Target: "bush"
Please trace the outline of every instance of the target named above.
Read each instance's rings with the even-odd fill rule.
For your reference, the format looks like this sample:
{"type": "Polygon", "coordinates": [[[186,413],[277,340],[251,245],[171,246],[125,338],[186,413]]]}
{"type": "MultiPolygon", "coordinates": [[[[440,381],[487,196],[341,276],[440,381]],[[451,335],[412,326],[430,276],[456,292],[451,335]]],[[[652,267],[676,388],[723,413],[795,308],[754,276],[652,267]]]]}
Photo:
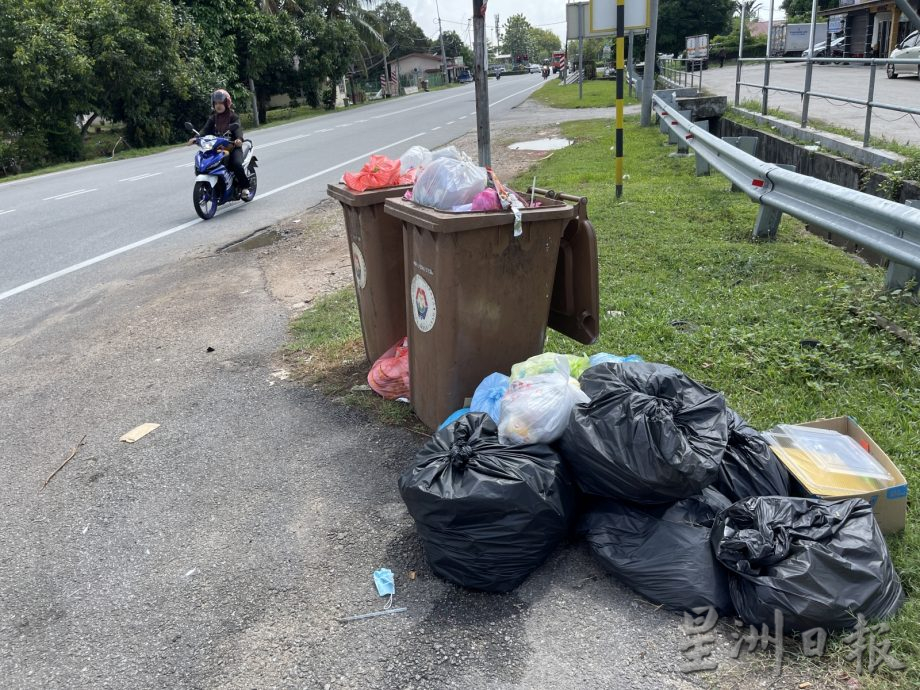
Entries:
{"type": "Polygon", "coordinates": [[[584,61],[583,65],[584,71],[584,79],[588,80],[592,80],[597,78],[597,66],[595,61],[584,61]]]}
{"type": "Polygon", "coordinates": [[[327,110],[332,110],[335,108],[336,100],[336,94],[334,88],[325,88],[322,93],[322,101],[323,107],[327,110]]]}

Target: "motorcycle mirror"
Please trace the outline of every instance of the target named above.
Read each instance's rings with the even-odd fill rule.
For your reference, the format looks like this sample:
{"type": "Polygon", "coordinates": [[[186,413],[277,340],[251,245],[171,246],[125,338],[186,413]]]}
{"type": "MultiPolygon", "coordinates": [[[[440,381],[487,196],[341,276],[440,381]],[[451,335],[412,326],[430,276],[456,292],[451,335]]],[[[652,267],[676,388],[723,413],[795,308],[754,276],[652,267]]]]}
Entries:
{"type": "Polygon", "coordinates": [[[185,130],[190,132],[194,132],[194,128],[192,124],[189,122],[185,122],[184,125],[185,130]]]}

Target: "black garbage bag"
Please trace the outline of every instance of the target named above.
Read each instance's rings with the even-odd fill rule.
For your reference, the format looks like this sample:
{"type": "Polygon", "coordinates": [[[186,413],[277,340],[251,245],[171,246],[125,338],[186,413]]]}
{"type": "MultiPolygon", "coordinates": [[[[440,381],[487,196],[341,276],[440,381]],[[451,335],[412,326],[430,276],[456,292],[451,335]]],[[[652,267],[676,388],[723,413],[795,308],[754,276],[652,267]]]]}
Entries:
{"type": "Polygon", "coordinates": [[[578,532],[585,536],[596,558],[607,571],[651,601],[677,611],[687,611],[697,607],[713,606],[721,615],[730,615],[734,610],[729,593],[728,572],[716,559],[710,545],[710,530],[717,515],[732,502],[715,490],[707,487],[701,495],[681,500],[669,506],[641,506],[610,499],[600,499],[581,519],[578,532]]]}
{"type": "Polygon", "coordinates": [[[805,631],[819,627],[828,630],[853,628],[860,613],[870,620],[886,618],[894,614],[904,601],[900,583],[889,556],[886,544],[868,503],[861,499],[830,501],[819,499],[780,497],[752,497],[734,504],[717,518],[711,533],[712,546],[719,561],[731,571],[730,592],[736,610],[747,624],[774,626],[774,610],[782,611],[784,632],[805,631]]]}
{"type": "Polygon", "coordinates": [[[669,503],[697,494],[716,480],[728,435],[726,405],[722,395],[694,381],[675,368],[661,364],[633,362],[627,364],[607,363],[588,368],[580,379],[581,387],[591,400],[574,408],[567,428],[559,442],[560,451],[571,467],[577,483],[585,493],[640,503],[669,503]]]}
{"type": "Polygon", "coordinates": [[[470,413],[436,433],[416,456],[412,464],[399,478],[400,493],[414,519],[428,560],[435,573],[457,584],[474,589],[502,592],[513,589],[541,564],[568,533],[574,513],[574,488],[567,469],[560,456],[548,445],[501,445],[495,423],[488,414],[470,413]]]}
{"type": "Polygon", "coordinates": [[[765,438],[745,422],[735,411],[728,409],[728,442],[719,470],[719,477],[714,486],[733,502],[754,496],[788,496],[790,492],[789,477],[788,472],[770,448],[765,438]]]}

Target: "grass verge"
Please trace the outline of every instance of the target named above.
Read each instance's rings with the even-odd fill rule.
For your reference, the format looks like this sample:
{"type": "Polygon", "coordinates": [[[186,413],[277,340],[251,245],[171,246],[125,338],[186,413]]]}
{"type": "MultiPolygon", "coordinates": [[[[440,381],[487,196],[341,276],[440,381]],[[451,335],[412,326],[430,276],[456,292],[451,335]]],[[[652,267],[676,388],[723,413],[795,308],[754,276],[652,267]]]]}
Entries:
{"type": "MultiPolygon", "coordinates": [[[[531,98],[550,107],[563,108],[584,108],[615,107],[616,81],[599,79],[584,81],[582,87],[582,100],[578,98],[578,84],[560,85],[559,79],[550,79],[539,89],[532,94],[531,98]]],[[[624,91],[624,104],[629,105],[639,103],[635,97],[630,97],[627,85],[624,91]]]]}
{"type": "MultiPolygon", "coordinates": [[[[600,340],[589,349],[551,331],[546,344],[547,351],[633,353],[680,368],[699,381],[724,392],[730,404],[758,428],[847,414],[856,417],[902,470],[913,487],[920,485],[920,349],[880,327],[878,317],[901,326],[915,339],[920,337],[920,309],[907,295],[882,293],[883,271],[868,266],[806,232],[799,222],[785,217],[775,242],[753,242],[750,237],[757,209],[744,195],[728,193],[729,182],[719,176],[695,178],[692,158],[672,158],[656,128],[640,128],[634,118],[626,118],[626,185],[622,200],[615,199],[610,151],[615,139],[610,123],[595,121],[564,124],[563,134],[577,142],[538,166],[537,173],[551,188],[586,196],[598,240],[602,326],[600,340]]],[[[394,418],[408,418],[407,410],[350,389],[367,374],[354,298],[349,290],[327,297],[295,321],[286,357],[295,361],[323,388],[394,418]]],[[[888,540],[908,598],[900,615],[891,624],[892,654],[909,665],[907,671],[860,677],[863,688],[920,688],[920,506],[914,501],[909,510],[907,531],[888,540]]],[[[825,660],[855,677],[855,662],[848,662],[838,636],[825,660]]],[[[533,170],[516,180],[518,188],[530,181],[533,170]]]]}

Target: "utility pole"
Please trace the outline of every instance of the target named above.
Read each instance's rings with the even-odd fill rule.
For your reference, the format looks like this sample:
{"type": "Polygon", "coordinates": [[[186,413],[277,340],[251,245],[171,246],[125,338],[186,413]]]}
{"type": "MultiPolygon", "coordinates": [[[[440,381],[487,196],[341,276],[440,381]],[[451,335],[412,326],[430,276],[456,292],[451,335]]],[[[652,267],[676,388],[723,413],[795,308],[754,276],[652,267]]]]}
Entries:
{"type": "Polygon", "coordinates": [[[488,83],[487,74],[488,59],[486,45],[486,32],[485,17],[487,0],[473,0],[474,58],[474,74],[479,165],[485,167],[491,167],[491,152],[489,112],[488,83]]]}
{"type": "Polygon", "coordinates": [[[442,72],[445,86],[448,82],[448,78],[446,55],[443,32],[439,10],[439,6],[436,0],[436,8],[438,15],[439,32],[440,40],[442,63],[442,72]]]}
{"type": "Polygon", "coordinates": [[[496,14],[495,19],[495,46],[496,54],[500,53],[500,23],[499,16],[500,15],[496,14]]]}

